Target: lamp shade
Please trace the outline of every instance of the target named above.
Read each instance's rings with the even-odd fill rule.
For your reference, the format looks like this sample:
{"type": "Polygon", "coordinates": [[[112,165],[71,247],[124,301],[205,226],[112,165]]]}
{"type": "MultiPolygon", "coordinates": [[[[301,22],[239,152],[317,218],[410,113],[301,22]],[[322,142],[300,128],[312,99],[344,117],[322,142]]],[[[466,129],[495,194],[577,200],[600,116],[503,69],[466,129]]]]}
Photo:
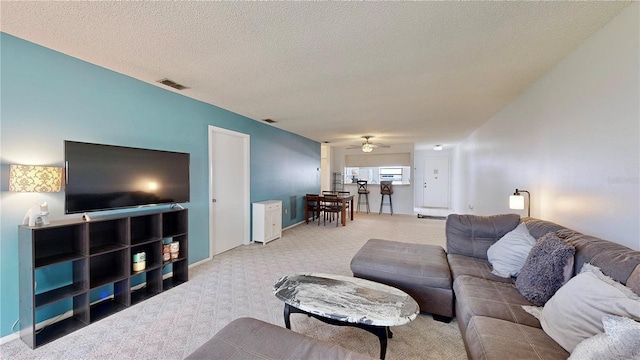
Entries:
{"type": "Polygon", "coordinates": [[[517,209],[519,210],[524,209],[524,196],[522,195],[510,195],[509,200],[509,205],[510,209],[517,209]]]}
{"type": "Polygon", "coordinates": [[[18,192],[58,192],[61,190],[62,178],[62,168],[56,167],[25,165],[10,165],[9,186],[9,191],[18,192]]]}

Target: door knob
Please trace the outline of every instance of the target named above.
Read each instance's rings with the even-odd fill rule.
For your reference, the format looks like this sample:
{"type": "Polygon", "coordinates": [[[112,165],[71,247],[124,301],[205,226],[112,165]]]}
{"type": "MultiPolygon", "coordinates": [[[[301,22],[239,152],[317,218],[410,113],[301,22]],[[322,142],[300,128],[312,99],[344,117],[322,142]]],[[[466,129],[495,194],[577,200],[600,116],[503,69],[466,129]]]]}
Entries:
{"type": "Polygon", "coordinates": [[[214,203],[217,202],[217,199],[212,199],[213,204],[214,203]]]}

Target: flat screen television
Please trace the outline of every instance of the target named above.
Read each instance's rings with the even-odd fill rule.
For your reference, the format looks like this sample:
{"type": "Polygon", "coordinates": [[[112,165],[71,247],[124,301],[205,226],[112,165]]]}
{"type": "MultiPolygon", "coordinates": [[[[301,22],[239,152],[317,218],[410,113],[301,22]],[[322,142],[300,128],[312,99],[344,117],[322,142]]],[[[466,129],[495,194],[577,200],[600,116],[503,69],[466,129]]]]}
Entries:
{"type": "Polygon", "coordinates": [[[64,141],[64,147],[66,172],[65,177],[65,213],[67,214],[157,205],[189,202],[190,198],[189,168],[190,164],[190,154],[184,153],[137,148],[70,141],[64,141]]]}

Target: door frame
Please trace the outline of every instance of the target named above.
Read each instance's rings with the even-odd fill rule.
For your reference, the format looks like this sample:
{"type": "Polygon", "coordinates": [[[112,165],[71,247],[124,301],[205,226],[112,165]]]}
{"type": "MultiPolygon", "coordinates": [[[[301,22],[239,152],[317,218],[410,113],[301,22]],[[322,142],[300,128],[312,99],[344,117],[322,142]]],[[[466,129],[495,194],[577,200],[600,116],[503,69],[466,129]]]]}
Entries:
{"type": "Polygon", "coordinates": [[[240,197],[244,205],[243,210],[244,227],[243,232],[243,244],[246,245],[250,244],[250,202],[250,135],[243,133],[214,126],[208,125],[208,172],[209,182],[208,180],[209,208],[208,218],[209,226],[209,259],[213,258],[214,227],[211,221],[211,217],[214,211],[213,207],[214,205],[213,201],[214,197],[213,190],[214,179],[213,168],[213,137],[215,133],[225,134],[242,138],[243,142],[243,166],[245,175],[242,181],[242,185],[243,193],[240,197]]]}

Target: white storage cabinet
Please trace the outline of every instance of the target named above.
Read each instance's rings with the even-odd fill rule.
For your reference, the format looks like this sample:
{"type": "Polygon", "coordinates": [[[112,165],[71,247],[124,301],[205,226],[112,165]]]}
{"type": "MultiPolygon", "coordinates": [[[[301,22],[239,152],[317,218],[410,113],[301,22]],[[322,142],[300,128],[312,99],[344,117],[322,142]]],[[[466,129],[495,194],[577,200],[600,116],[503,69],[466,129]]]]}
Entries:
{"type": "Polygon", "coordinates": [[[282,231],[282,201],[278,200],[266,200],[268,201],[257,202],[253,203],[253,242],[262,242],[263,244],[281,237],[282,231]]]}

